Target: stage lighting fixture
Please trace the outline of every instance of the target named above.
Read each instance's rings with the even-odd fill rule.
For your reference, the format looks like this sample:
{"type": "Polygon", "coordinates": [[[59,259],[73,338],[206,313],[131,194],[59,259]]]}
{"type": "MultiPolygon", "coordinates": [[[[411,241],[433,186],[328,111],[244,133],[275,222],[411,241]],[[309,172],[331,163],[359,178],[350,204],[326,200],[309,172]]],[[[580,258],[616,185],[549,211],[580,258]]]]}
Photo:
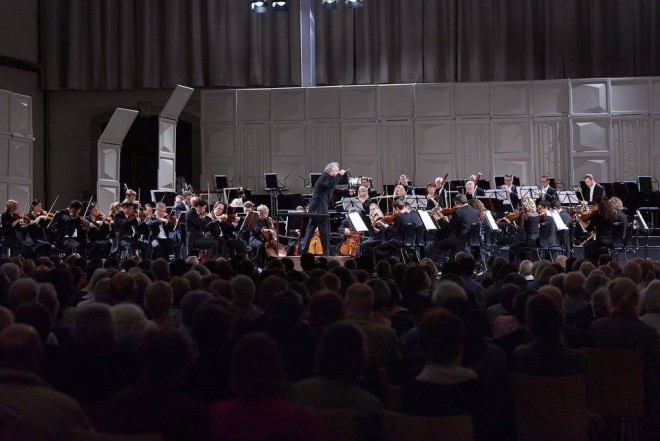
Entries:
{"type": "Polygon", "coordinates": [[[353,9],[362,8],[363,6],[363,0],[346,0],[346,5],[349,9],[353,9]]]}
{"type": "Polygon", "coordinates": [[[253,13],[262,14],[266,13],[268,8],[268,1],[266,0],[260,0],[258,1],[251,1],[250,6],[253,13]]]}
{"type": "Polygon", "coordinates": [[[289,2],[287,1],[283,1],[273,0],[272,3],[272,7],[273,11],[278,12],[284,12],[289,10],[289,2]]]}
{"type": "Polygon", "coordinates": [[[325,9],[337,9],[337,0],[322,0],[322,8],[325,9]]]}

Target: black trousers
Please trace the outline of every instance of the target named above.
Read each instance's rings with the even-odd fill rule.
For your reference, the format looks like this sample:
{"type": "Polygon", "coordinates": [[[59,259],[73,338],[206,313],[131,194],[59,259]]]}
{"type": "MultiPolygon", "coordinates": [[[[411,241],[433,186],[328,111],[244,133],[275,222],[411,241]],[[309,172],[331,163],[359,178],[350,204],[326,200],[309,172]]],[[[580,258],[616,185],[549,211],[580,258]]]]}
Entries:
{"type": "Polygon", "coordinates": [[[329,255],[329,218],[310,218],[305,235],[304,239],[301,245],[301,253],[303,253],[307,250],[312,236],[317,228],[318,228],[323,249],[323,255],[329,255]]]}

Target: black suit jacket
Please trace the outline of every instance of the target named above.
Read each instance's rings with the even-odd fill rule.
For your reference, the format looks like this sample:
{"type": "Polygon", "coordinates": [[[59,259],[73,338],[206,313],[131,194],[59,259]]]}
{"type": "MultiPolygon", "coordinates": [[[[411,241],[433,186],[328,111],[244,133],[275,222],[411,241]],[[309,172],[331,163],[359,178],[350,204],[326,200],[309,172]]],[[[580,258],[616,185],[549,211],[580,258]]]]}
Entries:
{"type": "Polygon", "coordinates": [[[193,240],[203,236],[206,229],[207,224],[205,220],[201,218],[194,207],[187,211],[185,221],[186,233],[189,239],[193,240]]]}
{"type": "MultiPolygon", "coordinates": [[[[485,190],[479,187],[478,186],[475,190],[474,195],[477,197],[483,197],[487,194],[485,194],[485,190]]],[[[466,196],[468,200],[473,198],[473,194],[471,193],[466,193],[466,196]]]]}
{"type": "Polygon", "coordinates": [[[309,213],[318,214],[327,214],[329,207],[329,201],[335,186],[335,179],[327,173],[324,173],[316,182],[307,212],[309,213]]]}
{"type": "Polygon", "coordinates": [[[589,205],[598,203],[601,199],[605,197],[605,191],[604,187],[597,183],[595,185],[593,193],[593,197],[590,198],[590,189],[581,181],[581,190],[583,195],[584,201],[585,199],[589,205]]]}

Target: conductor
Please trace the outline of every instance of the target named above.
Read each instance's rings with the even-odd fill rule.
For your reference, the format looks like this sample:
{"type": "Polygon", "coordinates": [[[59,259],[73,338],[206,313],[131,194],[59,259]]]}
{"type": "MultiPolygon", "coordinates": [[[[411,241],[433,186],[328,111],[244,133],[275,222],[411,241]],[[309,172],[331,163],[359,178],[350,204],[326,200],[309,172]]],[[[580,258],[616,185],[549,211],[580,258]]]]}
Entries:
{"type": "MultiPolygon", "coordinates": [[[[337,161],[327,164],[324,170],[324,174],[316,181],[308,208],[308,214],[328,215],[329,202],[335,186],[335,176],[338,174],[343,176],[346,171],[340,169],[337,161]]],[[[305,235],[301,245],[303,252],[306,252],[311,237],[318,228],[323,248],[324,254],[328,255],[329,217],[316,217],[312,216],[309,221],[305,235]]]]}

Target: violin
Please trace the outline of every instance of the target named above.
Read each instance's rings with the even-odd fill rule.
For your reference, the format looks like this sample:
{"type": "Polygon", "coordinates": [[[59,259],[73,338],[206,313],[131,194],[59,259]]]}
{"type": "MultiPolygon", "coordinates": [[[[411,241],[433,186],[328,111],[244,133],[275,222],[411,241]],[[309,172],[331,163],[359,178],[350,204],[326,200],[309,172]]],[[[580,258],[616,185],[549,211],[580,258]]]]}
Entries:
{"type": "Polygon", "coordinates": [[[448,207],[440,210],[443,216],[449,216],[454,214],[456,210],[456,208],[454,207],[448,207]]]}
{"type": "Polygon", "coordinates": [[[387,215],[385,215],[382,220],[385,224],[392,224],[400,214],[399,212],[398,212],[387,215]]]}
{"type": "Polygon", "coordinates": [[[589,222],[589,221],[594,213],[598,210],[598,206],[589,207],[588,205],[587,209],[580,214],[580,220],[583,222],[589,222]]]}
{"type": "Polygon", "coordinates": [[[323,249],[321,241],[320,234],[317,230],[310,240],[309,246],[308,247],[308,251],[310,254],[317,255],[322,255],[323,253],[323,249]]]}
{"type": "Polygon", "coordinates": [[[361,237],[361,233],[355,232],[356,233],[351,233],[346,236],[346,240],[342,243],[339,249],[340,255],[346,256],[350,256],[355,257],[359,248],[361,237]]]}
{"type": "Polygon", "coordinates": [[[31,221],[31,219],[27,216],[17,211],[12,213],[12,217],[13,221],[17,221],[20,220],[24,223],[30,223],[31,221]]]}

